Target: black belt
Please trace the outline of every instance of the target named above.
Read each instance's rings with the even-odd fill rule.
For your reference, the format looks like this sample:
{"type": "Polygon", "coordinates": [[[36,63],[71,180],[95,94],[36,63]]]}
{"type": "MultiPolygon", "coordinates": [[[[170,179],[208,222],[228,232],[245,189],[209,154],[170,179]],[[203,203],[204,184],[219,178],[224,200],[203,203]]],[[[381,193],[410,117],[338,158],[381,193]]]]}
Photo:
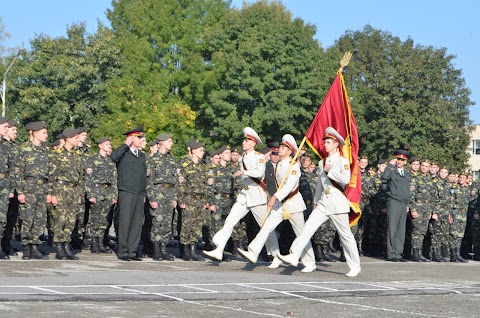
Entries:
{"type": "Polygon", "coordinates": [[[154,185],[158,185],[163,188],[172,188],[176,185],[169,183],[154,183],[154,185]]]}
{"type": "Polygon", "coordinates": [[[74,183],[67,181],[61,180],[57,180],[57,183],[65,185],[68,187],[73,188],[79,185],[77,184],[79,183],[74,183]]]}
{"type": "Polygon", "coordinates": [[[47,178],[40,177],[28,176],[27,176],[23,179],[27,182],[32,182],[38,184],[36,185],[41,185],[46,184],[48,180],[47,178]]]}

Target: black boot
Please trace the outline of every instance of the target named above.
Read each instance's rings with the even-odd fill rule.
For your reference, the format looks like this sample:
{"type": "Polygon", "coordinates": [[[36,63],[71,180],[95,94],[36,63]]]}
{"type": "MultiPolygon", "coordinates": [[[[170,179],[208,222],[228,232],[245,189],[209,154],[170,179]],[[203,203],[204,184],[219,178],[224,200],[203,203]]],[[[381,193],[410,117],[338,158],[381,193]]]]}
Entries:
{"type": "Polygon", "coordinates": [[[421,261],[426,262],[430,262],[431,260],[425,257],[424,257],[422,249],[419,249],[419,254],[421,261]]]}
{"type": "Polygon", "coordinates": [[[456,253],[455,248],[450,248],[450,262],[459,262],[459,258],[458,260],[457,255],[456,253]]]}
{"type": "Polygon", "coordinates": [[[413,252],[412,255],[411,260],[415,262],[422,262],[422,260],[420,256],[420,252],[419,248],[413,248],[413,252]]]}
{"type": "Polygon", "coordinates": [[[459,262],[466,263],[468,262],[468,260],[463,258],[460,254],[460,248],[456,247],[455,250],[456,255],[459,262]]]}
{"type": "Polygon", "coordinates": [[[341,253],[339,258],[338,261],[341,262],[346,262],[346,260],[343,247],[341,249],[341,253]]]}
{"type": "Polygon", "coordinates": [[[94,238],[96,237],[92,238],[92,244],[90,249],[91,251],[91,253],[99,253],[99,238],[94,238]]]}
{"type": "Polygon", "coordinates": [[[153,252],[152,259],[156,261],[163,261],[163,259],[160,246],[160,242],[158,241],[154,241],[153,244],[153,252]]]}
{"type": "Polygon", "coordinates": [[[168,261],[172,261],[174,260],[174,256],[168,252],[166,248],[166,244],[162,242],[161,241],[160,246],[161,254],[163,259],[168,261]]]}
{"type": "Polygon", "coordinates": [[[112,251],[104,245],[103,238],[97,238],[98,242],[98,249],[99,253],[103,253],[110,254],[112,253],[112,251]]]}
{"type": "Polygon", "coordinates": [[[364,256],[364,253],[362,247],[362,243],[357,243],[357,247],[359,255],[360,256],[364,256]]]}
{"type": "Polygon", "coordinates": [[[63,243],[55,243],[56,255],[56,259],[62,260],[66,260],[67,259],[65,253],[63,245],[63,243]]]}
{"type": "Polygon", "coordinates": [[[232,256],[238,256],[238,249],[240,246],[240,241],[238,240],[233,240],[232,253],[231,251],[232,256]]]}
{"type": "Polygon", "coordinates": [[[73,251],[68,248],[68,244],[64,243],[66,244],[63,244],[65,255],[68,260],[77,260],[80,259],[71,252],[73,251]]]}
{"type": "Polygon", "coordinates": [[[472,259],[476,261],[480,261],[480,245],[478,246],[474,246],[474,255],[472,259]]]}
{"type": "Polygon", "coordinates": [[[320,244],[315,244],[314,247],[313,251],[314,251],[315,260],[318,262],[324,262],[325,260],[325,259],[322,247],[320,244]]]}
{"type": "Polygon", "coordinates": [[[190,244],[190,248],[191,258],[193,261],[205,261],[205,258],[204,260],[203,256],[196,254],[196,249],[195,244],[190,244]]]}
{"type": "Polygon", "coordinates": [[[439,247],[435,247],[433,250],[433,255],[432,260],[435,262],[444,262],[444,260],[441,253],[441,248],[439,247]]]}
{"type": "Polygon", "coordinates": [[[32,244],[31,247],[31,254],[30,254],[32,259],[47,260],[48,258],[49,257],[43,254],[38,250],[38,246],[34,244],[32,244]]]}
{"type": "Polygon", "coordinates": [[[190,245],[191,244],[183,244],[183,253],[182,258],[184,261],[188,261],[192,260],[190,245]]]}
{"type": "Polygon", "coordinates": [[[22,259],[25,260],[30,260],[31,258],[31,251],[30,244],[26,245],[23,245],[23,254],[22,259]]]}
{"type": "Polygon", "coordinates": [[[443,258],[447,258],[451,255],[449,255],[448,247],[444,245],[442,245],[441,248],[441,255],[443,258]]]}
{"type": "MultiPolygon", "coordinates": [[[[337,260],[329,255],[327,249],[328,249],[326,245],[319,244],[322,251],[323,255],[325,261],[330,262],[336,262],[337,260]]],[[[344,255],[343,256],[344,258],[344,255]]]]}

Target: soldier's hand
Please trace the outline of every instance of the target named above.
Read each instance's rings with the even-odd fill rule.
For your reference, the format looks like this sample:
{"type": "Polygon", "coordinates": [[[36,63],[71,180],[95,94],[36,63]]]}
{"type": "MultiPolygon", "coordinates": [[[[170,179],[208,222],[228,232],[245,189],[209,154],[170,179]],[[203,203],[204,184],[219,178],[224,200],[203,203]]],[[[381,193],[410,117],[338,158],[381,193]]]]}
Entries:
{"type": "Polygon", "coordinates": [[[51,203],[52,199],[52,196],[51,195],[47,195],[46,198],[46,203],[51,203]]]}
{"type": "Polygon", "coordinates": [[[276,202],[277,202],[277,198],[273,195],[269,200],[267,204],[268,208],[271,209],[272,209],[276,202]]]}
{"type": "Polygon", "coordinates": [[[58,201],[56,197],[57,196],[51,196],[51,203],[53,206],[57,206],[58,205],[58,201]]]}
{"type": "Polygon", "coordinates": [[[386,214],[388,213],[388,209],[386,208],[385,208],[381,209],[382,214],[383,213],[386,214]]]}
{"type": "Polygon", "coordinates": [[[177,201],[175,200],[173,200],[172,205],[175,209],[177,206],[177,201]]]}
{"type": "Polygon", "coordinates": [[[79,204],[83,203],[82,202],[82,198],[83,197],[79,196],[77,202],[79,204]]]}
{"type": "Polygon", "coordinates": [[[131,145],[133,142],[134,138],[137,138],[134,136],[131,136],[127,137],[124,143],[129,146],[131,146],[131,145]]]}
{"type": "Polygon", "coordinates": [[[479,221],[480,219],[480,215],[477,213],[475,213],[474,216],[474,220],[479,221]]]}
{"type": "Polygon", "coordinates": [[[96,204],[96,198],[90,198],[89,201],[90,202],[94,204],[96,204]]]}
{"type": "Polygon", "coordinates": [[[438,215],[434,213],[435,214],[432,214],[431,218],[436,221],[438,221],[438,215]]]}
{"type": "Polygon", "coordinates": [[[239,171],[241,170],[237,171],[234,173],[232,175],[233,178],[237,178],[239,176],[243,175],[243,171],[239,171]]]}
{"type": "Polygon", "coordinates": [[[117,203],[117,199],[112,199],[112,204],[116,204],[117,203]]]}
{"type": "Polygon", "coordinates": [[[186,205],[184,204],[180,204],[180,208],[185,209],[186,207],[186,205]]]}
{"type": "Polygon", "coordinates": [[[209,208],[210,211],[215,212],[216,212],[217,209],[215,205],[210,205],[209,208]]]}
{"type": "Polygon", "coordinates": [[[26,196],[24,194],[20,194],[19,193],[18,198],[19,203],[24,204],[25,202],[26,196]]]}
{"type": "Polygon", "coordinates": [[[14,197],[14,193],[12,192],[9,193],[9,198],[13,198],[14,197]]]}
{"type": "Polygon", "coordinates": [[[150,205],[152,209],[157,209],[158,207],[158,202],[150,202],[150,205]]]}
{"type": "Polygon", "coordinates": [[[419,215],[417,211],[412,211],[411,214],[412,218],[416,219],[417,217],[418,219],[419,215]]]}

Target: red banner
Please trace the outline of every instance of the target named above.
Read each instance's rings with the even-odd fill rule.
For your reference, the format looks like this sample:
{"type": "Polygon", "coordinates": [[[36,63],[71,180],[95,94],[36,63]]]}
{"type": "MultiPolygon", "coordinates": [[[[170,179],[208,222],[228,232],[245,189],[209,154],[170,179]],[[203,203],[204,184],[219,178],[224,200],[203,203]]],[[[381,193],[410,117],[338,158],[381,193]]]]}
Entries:
{"type": "Polygon", "coordinates": [[[345,140],[345,146],[341,147],[340,154],[349,159],[351,170],[351,180],[345,190],[346,195],[350,202],[351,209],[350,214],[350,227],[356,224],[361,215],[359,205],[361,194],[361,176],[358,165],[358,156],[359,144],[357,127],[352,110],[341,72],[337,72],[337,75],[319,109],[306,135],[306,142],[322,159],[327,156],[324,146],[323,138],[325,134],[325,129],[330,126],[334,128],[345,140]]]}

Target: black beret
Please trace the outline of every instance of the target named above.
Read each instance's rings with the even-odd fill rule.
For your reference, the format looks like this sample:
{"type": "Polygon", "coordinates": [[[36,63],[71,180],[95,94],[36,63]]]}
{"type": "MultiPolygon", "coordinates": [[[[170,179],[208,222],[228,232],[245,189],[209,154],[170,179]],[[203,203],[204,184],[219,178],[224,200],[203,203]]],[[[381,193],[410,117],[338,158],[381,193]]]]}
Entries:
{"type": "Polygon", "coordinates": [[[111,140],[107,137],[102,137],[98,139],[97,138],[96,143],[98,144],[105,143],[103,142],[109,141],[111,140]]]}
{"type": "Polygon", "coordinates": [[[62,134],[64,137],[65,138],[70,138],[75,136],[79,134],[78,129],[72,128],[65,128],[62,133],[62,134]]]}
{"type": "Polygon", "coordinates": [[[195,140],[190,143],[190,147],[192,150],[200,148],[204,146],[204,143],[198,140],[195,140]]]}
{"type": "Polygon", "coordinates": [[[57,141],[58,139],[62,139],[66,137],[61,133],[60,133],[59,134],[58,133],[56,137],[57,141]]]}
{"type": "Polygon", "coordinates": [[[52,147],[57,146],[61,145],[60,144],[60,140],[58,139],[53,142],[51,144],[52,147]]]}
{"type": "Polygon", "coordinates": [[[81,133],[89,131],[88,130],[88,128],[84,127],[79,127],[77,128],[78,130],[79,135],[81,133]]]}
{"type": "Polygon", "coordinates": [[[9,120],[8,123],[9,127],[15,127],[17,126],[17,122],[14,120],[9,120]]]}
{"type": "Polygon", "coordinates": [[[150,146],[148,147],[151,147],[158,144],[159,140],[157,139],[152,140],[151,143],[150,141],[148,145],[150,146]]]}
{"type": "Polygon", "coordinates": [[[231,151],[233,153],[239,153],[240,154],[241,153],[239,149],[241,148],[235,147],[237,148],[232,148],[231,151]]]}
{"type": "Polygon", "coordinates": [[[162,133],[164,134],[160,134],[157,136],[157,140],[160,141],[164,141],[169,139],[172,138],[172,135],[167,133],[162,133]]]}
{"type": "Polygon", "coordinates": [[[387,162],[387,160],[385,159],[379,159],[378,162],[378,164],[386,164],[387,162]]]}
{"type": "Polygon", "coordinates": [[[217,154],[222,154],[224,151],[229,150],[230,150],[231,147],[229,146],[224,146],[218,149],[217,150],[217,154]]]}
{"type": "Polygon", "coordinates": [[[414,156],[413,157],[412,156],[408,162],[410,163],[410,164],[417,161],[418,162],[420,162],[420,159],[414,156]]]}
{"type": "Polygon", "coordinates": [[[39,121],[35,122],[31,122],[25,125],[25,129],[27,129],[29,131],[37,131],[46,128],[46,124],[42,121],[39,121]]]}
{"type": "Polygon", "coordinates": [[[7,117],[0,117],[0,124],[3,124],[8,122],[9,120],[9,118],[7,117]]]}

